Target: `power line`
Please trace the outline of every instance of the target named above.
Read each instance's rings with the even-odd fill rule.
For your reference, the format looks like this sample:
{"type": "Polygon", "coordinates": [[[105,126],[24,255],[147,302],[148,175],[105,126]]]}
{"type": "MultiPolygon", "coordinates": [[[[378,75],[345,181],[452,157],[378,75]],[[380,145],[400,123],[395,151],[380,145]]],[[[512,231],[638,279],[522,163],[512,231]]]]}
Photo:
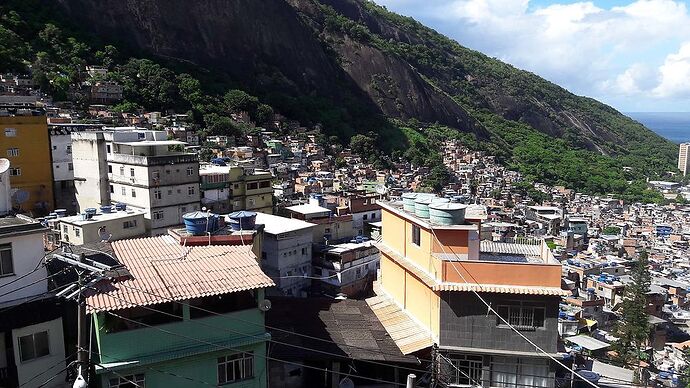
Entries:
{"type": "MultiPolygon", "coordinates": [[[[60,364],[65,362],[69,359],[73,357],[77,353],[74,353],[52,365],[46,369],[44,371],[33,376],[31,378],[20,385],[19,386],[20,388],[28,384],[33,381],[47,372],[51,370],[60,364]]],[[[70,362],[65,369],[64,369],[57,373],[57,375],[58,375],[68,368],[72,363],[73,362],[70,362]]]]}
{"type": "Polygon", "coordinates": [[[46,296],[55,296],[51,294],[53,294],[57,291],[65,288],[77,282],[71,282],[65,284],[50,291],[44,293],[38,294],[34,296],[29,299],[17,304],[5,308],[0,310],[0,314],[2,314],[13,309],[23,305],[29,303],[46,296]]]}
{"type": "MultiPolygon", "coordinates": [[[[537,350],[542,353],[562,367],[568,370],[575,375],[595,388],[599,388],[596,384],[586,379],[574,370],[574,369],[567,366],[563,363],[544,350],[520,332],[503,317],[499,315],[485,299],[475,290],[471,290],[483,304],[501,320],[505,324],[513,331],[535,348],[537,350]]],[[[445,255],[447,253],[442,242],[438,238],[431,224],[429,224],[429,228],[445,255]]],[[[450,248],[452,254],[459,260],[455,261],[469,274],[471,273],[462,264],[460,257],[450,248]]],[[[463,274],[459,271],[455,265],[451,266],[465,283],[469,283],[463,274]]],[[[483,289],[482,285],[473,278],[480,289],[483,289]]]]}
{"type": "MultiPolygon", "coordinates": [[[[268,340],[269,341],[280,345],[292,347],[311,352],[315,352],[339,358],[347,358],[356,361],[388,367],[397,368],[397,366],[373,360],[359,360],[347,355],[341,355],[322,350],[310,348],[299,345],[284,342],[271,339],[268,340]]],[[[207,324],[205,322],[192,320],[191,322],[207,327],[211,329],[225,331],[233,334],[237,334],[246,337],[251,337],[262,340],[266,340],[262,335],[243,333],[239,331],[228,328],[224,328],[207,324]]],[[[184,318],[182,316],[156,309],[148,306],[135,304],[136,306],[154,312],[176,318],[184,318]]],[[[428,372],[425,370],[410,368],[403,368],[410,371],[424,373],[428,372]]],[[[110,296],[130,304],[134,304],[130,301],[116,296],[110,295],[110,296]]],[[[221,315],[221,316],[232,320],[232,317],[225,315],[221,315]]],[[[92,287],[88,287],[95,291],[99,291],[92,287]]],[[[373,350],[370,350],[372,352],[379,353],[373,350]]]]}
{"type": "Polygon", "coordinates": [[[92,363],[96,365],[97,365],[110,372],[123,379],[129,383],[133,384],[136,387],[141,388],[143,387],[139,384],[133,381],[127,377],[115,371],[110,368],[98,363],[92,363]]]}
{"type": "Polygon", "coordinates": [[[0,285],[0,289],[1,288],[8,286],[25,278],[33,274],[43,267],[39,265],[33,270],[7,283],[0,285]]]}
{"type": "Polygon", "coordinates": [[[38,283],[52,278],[60,274],[70,268],[64,268],[64,269],[52,275],[50,275],[44,278],[39,279],[31,283],[25,285],[21,287],[16,288],[2,294],[0,294],[0,297],[2,297],[12,293],[29,287],[38,283]]]}
{"type": "MultiPolygon", "coordinates": [[[[135,321],[110,311],[105,311],[105,313],[130,322],[157,330],[170,335],[183,338],[207,345],[208,345],[238,353],[246,353],[246,351],[240,350],[223,345],[215,344],[211,342],[187,336],[179,333],[175,333],[161,328],[135,321]]],[[[290,361],[284,360],[269,356],[265,356],[257,355],[267,360],[271,360],[304,368],[317,370],[328,373],[333,373],[339,375],[348,375],[347,373],[339,372],[332,370],[325,369],[290,361]]],[[[404,384],[373,378],[358,376],[358,378],[379,383],[390,384],[398,386],[406,386],[404,384]]]]}

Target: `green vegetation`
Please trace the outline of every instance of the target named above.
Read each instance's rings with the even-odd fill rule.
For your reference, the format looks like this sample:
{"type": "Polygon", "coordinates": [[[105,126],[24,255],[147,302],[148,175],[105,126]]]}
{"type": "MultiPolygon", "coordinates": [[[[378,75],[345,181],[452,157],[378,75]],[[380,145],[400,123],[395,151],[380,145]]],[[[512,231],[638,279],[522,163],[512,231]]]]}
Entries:
{"type": "Polygon", "coordinates": [[[621,231],[621,228],[614,226],[608,226],[604,228],[602,232],[603,235],[619,235],[621,231]]]}
{"type": "MultiPolygon", "coordinates": [[[[644,348],[649,340],[650,330],[646,309],[647,303],[647,296],[651,283],[651,277],[648,267],[648,255],[646,251],[642,251],[631,272],[632,283],[626,284],[624,298],[622,304],[622,314],[616,328],[616,335],[619,339],[614,345],[619,362],[627,364],[639,364],[644,348]]],[[[634,372],[639,382],[639,369],[634,372]]]]}

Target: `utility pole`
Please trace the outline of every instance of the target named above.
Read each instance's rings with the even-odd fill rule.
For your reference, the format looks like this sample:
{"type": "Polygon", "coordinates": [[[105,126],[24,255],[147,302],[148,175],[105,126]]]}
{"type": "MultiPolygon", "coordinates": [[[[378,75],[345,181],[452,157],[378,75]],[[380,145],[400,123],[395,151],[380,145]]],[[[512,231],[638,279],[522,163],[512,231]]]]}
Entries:
{"type": "Polygon", "coordinates": [[[87,347],[89,342],[88,321],[86,313],[86,302],[84,291],[95,286],[99,282],[104,280],[113,283],[131,279],[132,277],[127,268],[120,264],[111,266],[86,258],[83,253],[78,255],[64,251],[58,254],[53,254],[51,259],[55,259],[72,266],[78,274],[78,282],[69,286],[56,294],[57,297],[62,297],[77,301],[77,376],[73,384],[73,388],[86,388],[88,384],[88,373],[90,365],[89,354],[87,347]]]}
{"type": "Polygon", "coordinates": [[[407,377],[407,379],[406,388],[415,388],[416,384],[416,375],[414,374],[409,374],[407,377]]]}

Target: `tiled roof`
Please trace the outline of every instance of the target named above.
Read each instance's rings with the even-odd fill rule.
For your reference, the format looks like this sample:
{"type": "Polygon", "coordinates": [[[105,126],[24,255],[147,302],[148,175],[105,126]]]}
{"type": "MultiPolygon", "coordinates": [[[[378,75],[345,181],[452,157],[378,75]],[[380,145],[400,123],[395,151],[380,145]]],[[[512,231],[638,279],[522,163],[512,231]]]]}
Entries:
{"type": "Polygon", "coordinates": [[[214,246],[184,247],[168,236],[123,240],[110,243],[117,260],[128,268],[134,279],[101,287],[101,292],[88,296],[87,303],[92,312],[120,310],[140,305],[151,305],[166,302],[170,300],[182,300],[274,286],[273,281],[262,272],[252,251],[250,246],[214,246]]]}
{"type": "Polygon", "coordinates": [[[521,286],[511,285],[475,284],[477,283],[447,283],[441,283],[433,287],[433,291],[456,291],[477,292],[500,293],[534,295],[567,296],[572,294],[571,292],[554,287],[521,286]]]}

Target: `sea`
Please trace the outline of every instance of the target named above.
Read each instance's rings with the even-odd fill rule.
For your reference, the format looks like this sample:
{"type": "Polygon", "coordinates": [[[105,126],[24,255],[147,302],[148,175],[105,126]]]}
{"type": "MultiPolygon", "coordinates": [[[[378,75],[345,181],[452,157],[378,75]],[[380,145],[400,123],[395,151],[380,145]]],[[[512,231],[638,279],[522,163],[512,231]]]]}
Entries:
{"type": "Polygon", "coordinates": [[[658,134],[676,143],[690,142],[690,112],[628,112],[624,114],[641,123],[658,134]]]}

